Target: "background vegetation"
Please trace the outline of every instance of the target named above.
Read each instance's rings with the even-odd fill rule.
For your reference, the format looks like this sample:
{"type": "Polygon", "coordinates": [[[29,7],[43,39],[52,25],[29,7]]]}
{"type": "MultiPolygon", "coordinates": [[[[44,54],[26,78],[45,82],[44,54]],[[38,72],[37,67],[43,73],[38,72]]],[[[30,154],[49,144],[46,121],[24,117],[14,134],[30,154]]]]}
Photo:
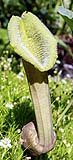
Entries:
{"type": "Polygon", "coordinates": [[[73,59],[72,55],[73,49],[73,45],[72,32],[68,26],[57,12],[60,5],[63,5],[73,11],[73,5],[72,0],[56,0],[58,1],[52,0],[0,0],[0,160],[21,160],[25,159],[40,160],[73,160],[73,134],[72,130],[73,124],[72,110],[73,102],[73,67],[72,69],[73,59]],[[57,62],[52,70],[48,72],[49,74],[48,78],[49,78],[50,91],[52,104],[53,119],[54,127],[57,137],[56,145],[54,149],[48,153],[37,157],[31,157],[28,154],[27,149],[25,150],[21,147],[20,140],[21,134],[21,130],[23,126],[30,121],[34,121],[35,117],[27,82],[25,72],[23,68],[22,61],[19,57],[13,50],[9,44],[9,41],[7,31],[7,25],[10,18],[13,14],[20,16],[25,10],[30,11],[37,15],[43,22],[59,40],[58,43],[58,57],[57,62]]]}

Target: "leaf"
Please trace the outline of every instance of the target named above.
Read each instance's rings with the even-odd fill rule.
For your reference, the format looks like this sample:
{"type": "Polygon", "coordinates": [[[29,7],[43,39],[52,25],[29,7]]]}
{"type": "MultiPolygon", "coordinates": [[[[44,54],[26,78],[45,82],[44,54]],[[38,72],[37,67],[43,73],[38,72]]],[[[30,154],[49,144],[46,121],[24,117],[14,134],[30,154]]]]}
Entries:
{"type": "Polygon", "coordinates": [[[73,12],[61,6],[60,6],[58,10],[58,11],[62,16],[66,22],[67,22],[73,32],[73,12]]]}
{"type": "Polygon", "coordinates": [[[22,56],[23,59],[32,64],[38,69],[43,72],[44,71],[46,71],[53,67],[54,64],[56,60],[57,56],[57,42],[53,35],[52,34],[40,20],[33,14],[29,12],[24,12],[21,17],[16,16],[12,16],[8,25],[8,31],[10,42],[15,51],[16,52],[21,56],[22,56]]]}
{"type": "Polygon", "coordinates": [[[2,51],[5,47],[7,43],[8,45],[9,39],[8,38],[8,34],[6,29],[2,29],[1,27],[0,32],[0,54],[2,54],[1,50],[2,51]]]}
{"type": "Polygon", "coordinates": [[[9,39],[8,41],[8,37],[7,30],[6,29],[2,29],[1,27],[0,32],[0,41],[4,42],[2,43],[4,44],[8,43],[9,39]]]}

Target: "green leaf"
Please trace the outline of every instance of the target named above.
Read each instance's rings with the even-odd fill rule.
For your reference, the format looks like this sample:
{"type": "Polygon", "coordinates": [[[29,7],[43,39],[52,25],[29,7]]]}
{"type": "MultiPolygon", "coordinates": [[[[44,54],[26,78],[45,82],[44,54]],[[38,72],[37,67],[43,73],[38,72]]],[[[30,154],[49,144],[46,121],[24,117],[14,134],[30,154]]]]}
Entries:
{"type": "Polygon", "coordinates": [[[62,16],[67,23],[70,27],[73,32],[73,12],[68,9],[64,8],[65,7],[60,6],[58,10],[58,11],[62,16]]]}
{"type": "Polygon", "coordinates": [[[52,34],[46,27],[36,16],[29,12],[24,12],[21,17],[16,16],[12,16],[8,25],[8,31],[10,42],[15,51],[16,52],[25,60],[33,65],[38,69],[43,72],[44,71],[46,71],[53,67],[54,64],[56,60],[57,56],[57,42],[55,38],[52,34]]]}
{"type": "Polygon", "coordinates": [[[8,34],[6,29],[2,29],[1,27],[0,32],[0,41],[4,42],[2,43],[4,44],[8,43],[9,39],[8,41],[8,34]]]}
{"type": "Polygon", "coordinates": [[[5,47],[8,43],[9,42],[7,30],[6,29],[2,29],[1,27],[0,32],[0,54],[2,54],[2,52],[1,52],[5,47]]]}

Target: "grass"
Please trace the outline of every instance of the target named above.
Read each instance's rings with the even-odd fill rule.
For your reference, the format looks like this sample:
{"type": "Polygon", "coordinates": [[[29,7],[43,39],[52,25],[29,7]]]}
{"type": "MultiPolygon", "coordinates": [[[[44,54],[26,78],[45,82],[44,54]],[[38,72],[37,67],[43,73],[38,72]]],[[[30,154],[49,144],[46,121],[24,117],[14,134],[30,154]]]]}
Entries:
{"type": "MultiPolygon", "coordinates": [[[[11,140],[11,148],[4,148],[0,146],[0,160],[25,160],[28,153],[27,154],[27,149],[25,150],[21,147],[20,140],[22,127],[29,122],[35,120],[35,117],[30,95],[27,81],[25,73],[22,64],[21,59],[14,57],[16,56],[12,56],[8,58],[8,56],[1,56],[0,65],[0,116],[0,140],[7,138],[11,140]],[[17,58],[19,63],[17,63],[17,58]]],[[[72,153],[73,145],[73,133],[72,129],[73,125],[72,108],[72,104],[70,105],[68,104],[72,103],[72,98],[73,92],[72,94],[73,88],[72,89],[73,84],[72,81],[70,81],[66,79],[60,80],[59,76],[53,78],[49,76],[49,82],[50,90],[52,105],[53,119],[54,127],[56,134],[57,138],[56,142],[55,147],[53,150],[46,154],[36,157],[31,157],[32,160],[72,160],[73,156],[73,151],[72,153]]],[[[4,52],[7,53],[7,51],[4,52]]]]}

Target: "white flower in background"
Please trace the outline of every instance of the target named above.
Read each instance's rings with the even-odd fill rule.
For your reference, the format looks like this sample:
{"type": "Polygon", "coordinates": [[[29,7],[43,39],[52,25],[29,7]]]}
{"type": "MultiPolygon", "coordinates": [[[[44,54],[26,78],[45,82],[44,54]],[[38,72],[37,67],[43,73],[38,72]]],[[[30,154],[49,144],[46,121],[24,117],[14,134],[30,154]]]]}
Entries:
{"type": "Polygon", "coordinates": [[[12,58],[9,58],[7,59],[10,64],[12,62],[12,58]]]}
{"type": "Polygon", "coordinates": [[[59,97],[57,97],[56,100],[57,101],[61,98],[59,97]]]}
{"type": "Polygon", "coordinates": [[[0,142],[0,147],[5,148],[11,148],[12,147],[11,142],[12,141],[8,138],[3,138],[5,139],[1,139],[0,142]]]}
{"type": "Polygon", "coordinates": [[[6,104],[6,107],[11,109],[15,106],[10,102],[6,104]]]}
{"type": "Polygon", "coordinates": [[[59,128],[59,131],[63,133],[64,133],[64,129],[63,128],[59,128]]]}
{"type": "Polygon", "coordinates": [[[26,159],[24,160],[30,160],[32,158],[30,157],[26,157],[26,159]]]}
{"type": "Polygon", "coordinates": [[[6,87],[3,86],[1,86],[1,90],[2,90],[6,87]]]}
{"type": "Polygon", "coordinates": [[[67,142],[64,138],[63,142],[66,146],[67,142]]]}
{"type": "Polygon", "coordinates": [[[21,133],[21,130],[19,129],[16,130],[18,131],[16,132],[21,133]]]}
{"type": "Polygon", "coordinates": [[[22,101],[26,99],[30,99],[30,96],[22,96],[22,101]]]}
{"type": "Polygon", "coordinates": [[[27,96],[22,96],[22,101],[28,98],[27,97],[27,96]]]}
{"type": "Polygon", "coordinates": [[[70,144],[69,142],[68,144],[66,140],[63,140],[63,143],[67,146],[65,147],[69,147],[69,149],[71,145],[70,144]]]}
{"type": "Polygon", "coordinates": [[[65,79],[62,79],[63,84],[66,84],[67,83],[65,79]]]}
{"type": "Polygon", "coordinates": [[[19,72],[19,74],[17,76],[18,79],[24,80],[24,76],[23,72],[19,72]]]}

